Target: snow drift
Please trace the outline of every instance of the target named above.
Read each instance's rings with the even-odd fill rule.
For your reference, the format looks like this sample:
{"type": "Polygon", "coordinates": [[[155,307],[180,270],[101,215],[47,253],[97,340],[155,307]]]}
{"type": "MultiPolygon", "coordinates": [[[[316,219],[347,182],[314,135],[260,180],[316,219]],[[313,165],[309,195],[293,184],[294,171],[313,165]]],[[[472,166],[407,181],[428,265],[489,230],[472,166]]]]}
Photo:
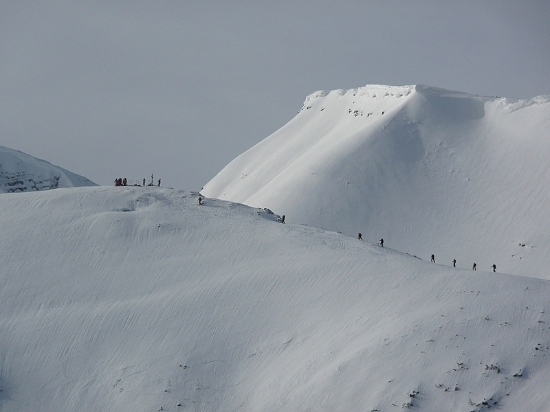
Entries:
{"type": "Polygon", "coordinates": [[[546,388],[550,373],[550,314],[549,281],[482,271],[474,272],[437,265],[345,235],[310,227],[279,223],[272,212],[209,198],[199,207],[196,193],[146,187],[95,187],[0,195],[0,403],[1,411],[28,411],[385,411],[412,408],[419,411],[486,411],[489,407],[504,411],[547,411],[550,396],[546,388]]]}
{"type": "Polygon", "coordinates": [[[49,163],[43,160],[38,159],[19,151],[0,146],[0,193],[15,192],[36,191],[60,188],[87,186],[95,186],[96,184],[86,178],[49,163]]]}
{"type": "Polygon", "coordinates": [[[488,269],[495,263],[498,271],[549,279],[548,260],[550,253],[550,190],[550,97],[537,97],[530,100],[514,100],[497,97],[482,97],[424,86],[389,87],[372,85],[356,89],[314,93],[308,97],[298,115],[279,130],[234,160],[203,188],[204,195],[262,207],[269,207],[286,215],[287,221],[311,225],[354,235],[361,231],[364,238],[372,240],[385,239],[387,245],[426,259],[434,253],[437,261],[450,265],[455,258],[459,267],[470,269],[475,261],[478,267],[488,269]]]}

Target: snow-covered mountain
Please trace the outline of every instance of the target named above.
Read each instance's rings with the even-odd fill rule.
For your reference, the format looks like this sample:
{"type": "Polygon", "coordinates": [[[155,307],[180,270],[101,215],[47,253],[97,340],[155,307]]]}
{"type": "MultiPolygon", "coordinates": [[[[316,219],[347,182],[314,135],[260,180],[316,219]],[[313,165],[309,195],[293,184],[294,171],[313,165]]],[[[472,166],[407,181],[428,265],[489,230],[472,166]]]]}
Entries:
{"type": "Polygon", "coordinates": [[[350,236],[311,227],[277,223],[277,216],[265,210],[208,198],[198,206],[198,194],[153,187],[92,187],[0,195],[0,411],[26,411],[389,411],[410,409],[421,411],[547,411],[550,398],[547,388],[550,368],[550,283],[545,280],[481,271],[475,272],[434,264],[350,236]]]}
{"type": "Polygon", "coordinates": [[[424,86],[389,87],[372,85],[356,89],[314,93],[308,97],[298,115],[276,132],[234,160],[203,188],[202,194],[259,207],[269,207],[286,216],[287,221],[320,227],[356,236],[360,231],[364,238],[374,241],[383,238],[390,247],[427,259],[434,253],[437,261],[449,265],[456,258],[458,267],[471,269],[474,262],[486,271],[495,263],[498,271],[549,279],[548,260],[550,251],[550,97],[541,96],[528,100],[514,100],[497,97],[482,97],[424,86]]]}
{"type": "Polygon", "coordinates": [[[34,191],[71,187],[90,186],[95,186],[96,184],[86,178],[54,165],[46,161],[38,159],[19,151],[0,146],[0,193],[34,191]]]}

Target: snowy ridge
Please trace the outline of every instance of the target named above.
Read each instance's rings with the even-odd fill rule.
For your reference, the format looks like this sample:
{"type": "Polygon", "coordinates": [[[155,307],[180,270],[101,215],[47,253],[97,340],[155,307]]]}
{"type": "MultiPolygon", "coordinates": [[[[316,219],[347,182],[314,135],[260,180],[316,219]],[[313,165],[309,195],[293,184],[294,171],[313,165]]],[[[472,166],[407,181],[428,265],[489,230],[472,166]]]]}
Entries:
{"type": "Polygon", "coordinates": [[[184,411],[302,411],[306,410],[385,411],[408,409],[423,411],[485,411],[491,408],[503,411],[546,411],[549,399],[547,384],[550,374],[550,283],[544,280],[480,271],[476,273],[434,264],[345,235],[316,228],[276,223],[276,216],[264,210],[209,198],[198,206],[198,194],[152,187],[93,187],[0,196],[0,344],[0,409],[8,411],[184,411]]]}
{"type": "Polygon", "coordinates": [[[550,279],[546,260],[550,253],[550,220],[547,210],[550,197],[550,97],[544,96],[523,100],[478,96],[421,85],[397,87],[372,85],[357,89],[316,92],[308,96],[299,114],[280,129],[235,159],[203,187],[205,195],[259,207],[269,207],[287,215],[287,221],[321,227],[355,236],[359,232],[372,241],[383,238],[394,248],[427,259],[434,253],[439,262],[450,264],[454,258],[460,268],[471,268],[474,262],[486,270],[496,263],[497,271],[550,279]]]}
{"type": "Polygon", "coordinates": [[[362,96],[374,98],[395,97],[403,97],[408,95],[414,91],[416,86],[396,86],[374,85],[368,85],[363,87],[352,89],[324,90],[315,92],[306,97],[304,104],[305,108],[308,103],[318,98],[323,98],[331,94],[338,96],[344,96],[350,93],[353,97],[358,96],[362,97],[362,96]]]}
{"type": "Polygon", "coordinates": [[[83,177],[61,168],[43,160],[38,159],[19,151],[17,151],[0,145],[0,193],[35,191],[46,190],[67,187],[92,186],[96,184],[83,177]]]}

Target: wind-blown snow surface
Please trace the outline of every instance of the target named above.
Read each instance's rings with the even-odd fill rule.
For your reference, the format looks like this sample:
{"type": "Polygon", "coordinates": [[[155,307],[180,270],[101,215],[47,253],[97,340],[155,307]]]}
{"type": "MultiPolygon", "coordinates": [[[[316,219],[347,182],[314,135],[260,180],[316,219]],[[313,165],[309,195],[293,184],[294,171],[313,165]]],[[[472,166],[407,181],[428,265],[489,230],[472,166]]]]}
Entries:
{"type": "Polygon", "coordinates": [[[299,114],[279,130],[234,160],[203,188],[204,195],[261,207],[268,207],[286,216],[288,222],[300,223],[356,235],[361,232],[364,238],[372,240],[385,239],[387,246],[427,259],[434,253],[437,261],[449,265],[454,258],[460,268],[471,268],[474,261],[479,268],[488,269],[495,263],[499,271],[549,279],[548,260],[550,249],[550,97],[537,97],[527,101],[482,97],[423,86],[367,86],[359,89],[315,93],[309,96],[299,114]]]}
{"type": "Polygon", "coordinates": [[[86,178],[59,167],[53,165],[46,161],[38,159],[19,151],[0,146],[0,193],[15,192],[36,191],[68,187],[95,186],[96,184],[86,178]]]}
{"type": "Polygon", "coordinates": [[[195,193],[158,188],[95,187],[0,195],[0,410],[10,411],[393,411],[411,406],[418,411],[482,411],[495,404],[502,411],[548,411],[550,368],[550,286],[546,280],[479,271],[475,273],[433,264],[341,234],[308,227],[277,223],[272,213],[210,198],[200,207],[195,193]]]}

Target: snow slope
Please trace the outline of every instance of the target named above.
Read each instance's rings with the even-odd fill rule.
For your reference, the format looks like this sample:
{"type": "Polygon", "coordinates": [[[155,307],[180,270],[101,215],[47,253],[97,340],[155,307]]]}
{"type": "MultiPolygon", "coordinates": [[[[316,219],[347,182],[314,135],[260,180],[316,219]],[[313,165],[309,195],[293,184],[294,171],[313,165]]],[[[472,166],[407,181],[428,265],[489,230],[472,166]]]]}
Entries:
{"type": "Polygon", "coordinates": [[[504,411],[547,411],[550,398],[547,388],[550,372],[550,283],[545,280],[481,271],[476,273],[428,263],[408,255],[337,233],[311,227],[276,223],[277,216],[266,211],[210,198],[201,207],[197,203],[198,194],[153,187],[90,187],[0,196],[0,401],[1,411],[391,411],[412,408],[419,411],[486,411],[489,407],[504,411]]]}
{"type": "Polygon", "coordinates": [[[36,191],[67,187],[95,186],[96,184],[85,178],[42,160],[38,159],[19,151],[0,146],[0,193],[32,191],[36,191]]]}
{"type": "Polygon", "coordinates": [[[356,89],[314,93],[308,97],[298,115],[276,132],[234,160],[203,188],[204,195],[262,207],[268,207],[286,215],[287,221],[320,227],[356,236],[360,231],[364,238],[374,241],[382,238],[393,248],[427,259],[434,253],[437,261],[449,265],[456,258],[458,267],[470,269],[475,261],[479,268],[488,269],[496,263],[498,271],[549,279],[548,258],[550,251],[550,97],[541,96],[526,101],[492,97],[482,97],[424,86],[371,86],[356,89]]]}

